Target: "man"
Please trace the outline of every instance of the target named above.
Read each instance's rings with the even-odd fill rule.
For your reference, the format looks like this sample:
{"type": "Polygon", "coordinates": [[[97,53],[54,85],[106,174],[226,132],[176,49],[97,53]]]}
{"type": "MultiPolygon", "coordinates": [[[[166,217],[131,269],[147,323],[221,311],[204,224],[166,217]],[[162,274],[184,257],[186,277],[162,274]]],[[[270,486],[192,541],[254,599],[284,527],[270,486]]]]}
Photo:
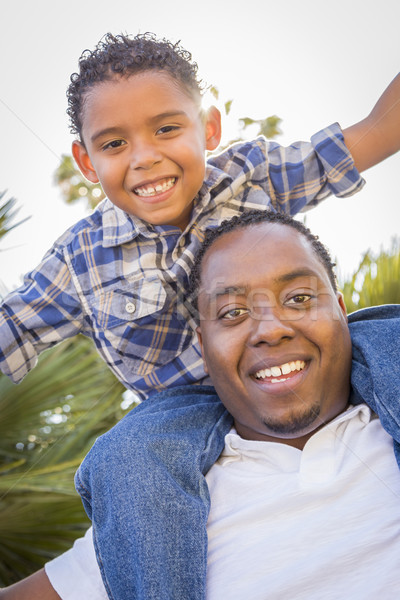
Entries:
{"type": "Polygon", "coordinates": [[[400,521],[400,483],[391,440],[365,405],[349,407],[350,390],[351,342],[342,296],[338,293],[326,255],[300,232],[281,224],[264,222],[237,229],[216,238],[203,256],[198,306],[202,318],[199,334],[204,360],[219,397],[234,419],[235,434],[228,434],[222,455],[207,477],[211,498],[211,509],[207,527],[209,544],[208,551],[207,598],[297,598],[389,598],[400,589],[399,529],[400,521]]]}
{"type": "MultiPolygon", "coordinates": [[[[200,253],[192,278],[200,317],[199,338],[205,363],[218,395],[231,417],[222,409],[217,426],[210,418],[211,427],[225,437],[225,446],[215,444],[205,464],[220,456],[206,475],[212,505],[207,519],[208,553],[206,600],[229,598],[275,599],[350,598],[354,599],[391,598],[400,585],[400,479],[393,450],[393,441],[365,404],[350,405],[349,400],[359,402],[365,380],[365,399],[379,411],[390,434],[398,435],[396,407],[384,414],[382,405],[387,407],[399,379],[398,364],[390,366],[380,350],[386,346],[388,355],[398,347],[393,337],[376,335],[392,330],[395,322],[355,320],[352,327],[353,343],[367,333],[372,344],[355,345],[351,391],[351,340],[342,296],[337,292],[330,259],[323,246],[298,223],[277,214],[255,212],[246,214],[211,234],[200,253]],[[363,347],[363,361],[356,358],[363,347]]],[[[113,483],[104,479],[110,469],[118,492],[113,496],[115,518],[124,515],[107,530],[116,532],[116,539],[109,538],[106,560],[115,553],[115,578],[130,572],[129,553],[122,562],[118,556],[125,526],[128,539],[132,524],[127,508],[131,501],[120,507],[121,499],[130,496],[120,472],[114,468],[125,454],[117,451],[131,446],[128,418],[107,438],[103,448],[112,449],[109,460],[100,475],[105,488],[113,483]]],[[[199,388],[184,410],[199,412],[199,399],[207,392],[207,409],[220,406],[211,389],[199,388]]],[[[197,564],[190,564],[191,554],[187,560],[188,582],[197,564]]],[[[194,431],[189,427],[179,435],[189,441],[194,431]]],[[[97,487],[91,490],[94,504],[101,495],[97,487]]],[[[115,597],[137,597],[117,590],[115,597]]],[[[160,597],[179,598],[168,590],[160,597]]],[[[113,590],[116,581],[105,572],[113,590]]],[[[399,317],[395,307],[386,314],[399,317]]],[[[386,312],[374,309],[373,317],[386,312]]],[[[173,477],[179,482],[179,467],[173,477]]],[[[166,403],[175,401],[171,393],[166,403]]]]}

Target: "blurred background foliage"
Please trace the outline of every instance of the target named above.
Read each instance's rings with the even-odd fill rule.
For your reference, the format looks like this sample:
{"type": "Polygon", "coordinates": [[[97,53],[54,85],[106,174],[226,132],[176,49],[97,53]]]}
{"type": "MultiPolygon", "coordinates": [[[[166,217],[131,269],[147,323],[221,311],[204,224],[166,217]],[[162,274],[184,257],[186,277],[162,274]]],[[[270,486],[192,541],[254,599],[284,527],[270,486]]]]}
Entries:
{"type": "Polygon", "coordinates": [[[0,376],[0,586],[9,584],[35,571],[51,558],[68,549],[76,538],[82,535],[89,524],[80,500],[74,489],[74,474],[82,459],[97,437],[114,425],[125,413],[124,406],[130,405],[125,388],[113,376],[97,353],[91,340],[79,336],[71,340],[67,340],[42,354],[36,367],[19,385],[14,385],[4,374],[0,376]]]}
{"type": "Polygon", "coordinates": [[[359,267],[348,281],[344,281],[341,286],[348,312],[352,312],[358,309],[383,304],[396,304],[400,303],[400,238],[394,238],[388,250],[383,250],[376,256],[368,250],[361,261],[359,267]]]}
{"type": "MultiPolygon", "coordinates": [[[[15,222],[15,218],[20,209],[17,205],[17,201],[14,197],[7,198],[6,195],[7,191],[0,191],[0,239],[3,239],[7,233],[16,227],[30,218],[31,217],[27,217],[19,222],[15,222]]],[[[0,247],[0,253],[2,250],[0,247]]]]}
{"type": "Polygon", "coordinates": [[[59,165],[54,174],[54,181],[59,187],[63,200],[68,204],[72,204],[78,201],[85,201],[89,209],[93,209],[105,196],[100,184],[93,184],[84,178],[76,166],[72,156],[63,154],[59,165]]]}
{"type": "MultiPolygon", "coordinates": [[[[76,469],[96,438],[111,427],[136,404],[137,399],[118,382],[98,354],[92,342],[80,335],[73,339],[65,341],[42,354],[37,365],[18,386],[14,385],[4,374],[0,376],[0,587],[13,583],[42,567],[47,561],[69,548],[74,540],[83,534],[89,525],[80,500],[74,489],[73,479],[76,469]]],[[[376,256],[367,251],[354,275],[345,281],[339,281],[349,312],[368,306],[389,303],[400,303],[400,239],[393,239],[391,248],[376,256]]],[[[71,156],[64,155],[54,176],[66,202],[85,201],[89,210],[105,197],[99,184],[93,185],[84,179],[75,166],[71,156]]],[[[252,127],[252,133],[272,138],[279,134],[280,118],[273,116],[266,119],[256,120],[246,117],[239,120],[240,133],[237,142],[247,127],[252,127]]],[[[18,210],[15,199],[8,198],[4,191],[0,195],[0,243],[9,230],[19,224],[14,221],[18,210]]],[[[232,100],[223,104],[226,116],[230,113],[232,100]]],[[[212,88],[211,92],[217,99],[219,90],[212,88]]]]}

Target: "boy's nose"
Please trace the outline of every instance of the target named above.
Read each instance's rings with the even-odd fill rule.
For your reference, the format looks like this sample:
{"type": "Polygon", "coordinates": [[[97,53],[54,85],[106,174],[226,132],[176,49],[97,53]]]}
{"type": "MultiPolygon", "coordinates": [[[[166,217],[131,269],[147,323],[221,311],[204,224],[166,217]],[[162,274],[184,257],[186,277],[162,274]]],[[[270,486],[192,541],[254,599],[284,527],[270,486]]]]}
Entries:
{"type": "Polygon", "coordinates": [[[161,155],[155,146],[149,143],[140,142],[136,144],[131,153],[130,160],[130,169],[143,169],[147,170],[151,168],[157,163],[161,161],[161,155]]]}
{"type": "Polygon", "coordinates": [[[286,339],[292,339],[295,335],[295,330],[291,321],[285,319],[275,310],[271,309],[258,311],[252,315],[252,325],[249,337],[249,344],[252,346],[256,346],[263,343],[270,345],[275,345],[286,339]]]}

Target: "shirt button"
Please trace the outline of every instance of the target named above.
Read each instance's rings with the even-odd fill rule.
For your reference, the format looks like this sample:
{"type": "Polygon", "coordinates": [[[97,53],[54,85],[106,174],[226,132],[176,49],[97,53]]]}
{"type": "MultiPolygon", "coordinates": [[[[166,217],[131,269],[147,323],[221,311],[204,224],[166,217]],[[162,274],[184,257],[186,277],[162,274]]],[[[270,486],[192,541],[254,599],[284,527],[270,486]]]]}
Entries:
{"type": "Polygon", "coordinates": [[[136,307],[134,303],[132,302],[127,302],[126,306],[125,307],[126,311],[130,314],[134,313],[136,309],[136,307]]]}
{"type": "Polygon", "coordinates": [[[180,243],[179,241],[179,246],[182,248],[184,248],[186,244],[185,238],[181,238],[180,243]]]}

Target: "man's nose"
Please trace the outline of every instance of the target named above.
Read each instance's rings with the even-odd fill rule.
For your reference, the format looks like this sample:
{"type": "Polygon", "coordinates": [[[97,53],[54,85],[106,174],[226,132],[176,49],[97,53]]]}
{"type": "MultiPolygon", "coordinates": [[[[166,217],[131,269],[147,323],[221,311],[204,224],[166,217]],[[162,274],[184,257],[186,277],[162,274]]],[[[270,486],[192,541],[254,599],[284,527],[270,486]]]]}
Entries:
{"type": "Polygon", "coordinates": [[[249,345],[256,346],[263,343],[270,345],[275,345],[286,339],[292,339],[295,335],[295,330],[292,322],[284,317],[278,310],[270,309],[255,310],[251,317],[252,323],[251,332],[249,338],[249,345]]]}
{"type": "Polygon", "coordinates": [[[135,143],[132,149],[130,159],[130,169],[143,169],[148,170],[157,163],[161,161],[161,154],[154,143],[146,140],[140,140],[135,143]]]}

